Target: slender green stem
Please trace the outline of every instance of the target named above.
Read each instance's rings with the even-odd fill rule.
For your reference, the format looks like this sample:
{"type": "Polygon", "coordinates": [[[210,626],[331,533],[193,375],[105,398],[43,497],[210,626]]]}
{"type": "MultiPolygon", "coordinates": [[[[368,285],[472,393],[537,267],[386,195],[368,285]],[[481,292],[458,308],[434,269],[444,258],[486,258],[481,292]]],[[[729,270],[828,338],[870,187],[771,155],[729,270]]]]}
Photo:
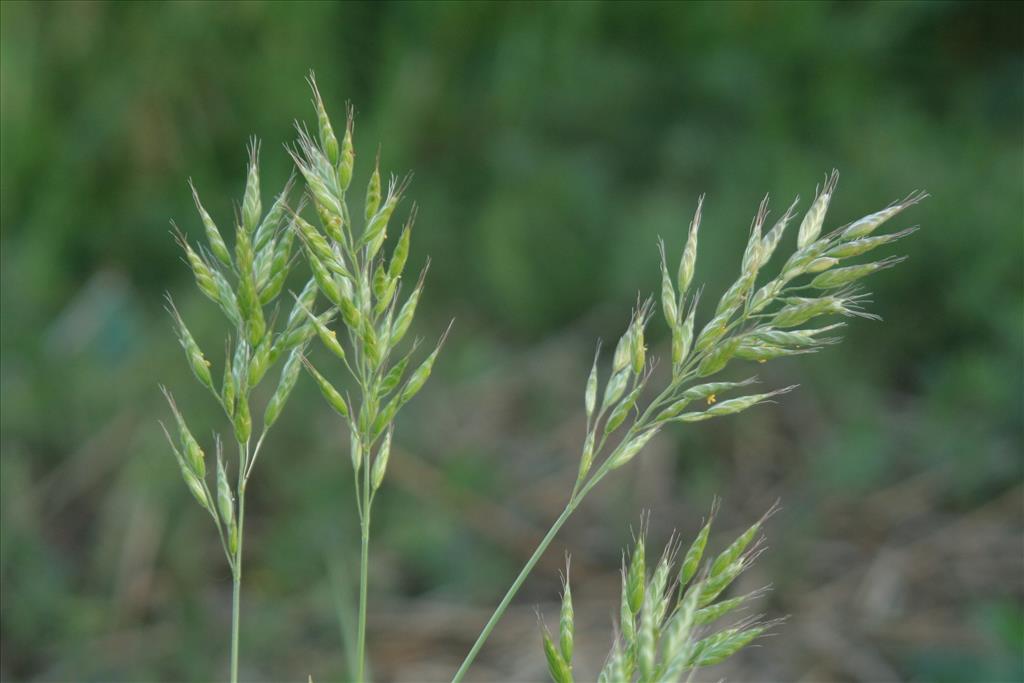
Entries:
{"type": "Polygon", "coordinates": [[[359,611],[357,645],[356,651],[357,663],[357,674],[356,683],[364,683],[365,679],[366,664],[365,660],[368,584],[369,545],[370,525],[371,499],[369,491],[370,487],[370,477],[369,448],[364,455],[365,460],[362,465],[363,471],[361,528],[361,555],[359,611]]]}
{"type": "Polygon", "coordinates": [[[363,524],[361,548],[360,590],[357,647],[356,651],[357,661],[357,683],[361,683],[364,679],[367,606],[368,580],[368,555],[369,537],[368,514],[363,524]]]}
{"type": "Polygon", "coordinates": [[[546,534],[522,569],[485,626],[457,672],[453,678],[451,683],[458,683],[462,680],[484,644],[516,594],[554,538],[575,509],[583,495],[572,498],[546,534]]]}
{"type": "Polygon", "coordinates": [[[237,543],[234,555],[233,572],[232,616],[231,639],[230,682],[237,683],[238,679],[240,609],[240,593],[242,574],[242,553],[245,512],[245,496],[246,480],[245,473],[248,462],[249,443],[243,444],[239,443],[240,455],[239,469],[237,519],[237,543]]]}
{"type": "Polygon", "coordinates": [[[233,584],[232,620],[231,641],[231,648],[230,679],[231,683],[237,683],[238,677],[238,658],[239,636],[240,596],[240,588],[241,582],[240,577],[237,572],[234,577],[233,584]]]}

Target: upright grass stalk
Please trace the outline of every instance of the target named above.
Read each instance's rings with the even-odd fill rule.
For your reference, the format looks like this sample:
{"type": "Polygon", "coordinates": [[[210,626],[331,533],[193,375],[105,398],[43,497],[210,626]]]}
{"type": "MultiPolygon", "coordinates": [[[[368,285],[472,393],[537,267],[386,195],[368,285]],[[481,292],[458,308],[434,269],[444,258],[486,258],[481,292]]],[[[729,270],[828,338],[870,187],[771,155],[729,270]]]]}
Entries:
{"type": "Polygon", "coordinates": [[[753,377],[740,381],[707,382],[735,360],[752,360],[761,363],[778,357],[815,352],[838,339],[820,336],[841,326],[841,322],[817,328],[803,328],[814,319],[835,315],[877,318],[861,309],[865,299],[854,283],[869,274],[894,265],[903,259],[889,258],[870,263],[836,268],[841,262],[908,235],[915,228],[872,237],[873,232],[887,220],[927,196],[920,192],[821,237],[826,212],[839,176],[834,170],[819,189],[799,227],[796,249],[776,275],[757,287],[759,273],[777,248],[796,207],[795,201],[767,233],[762,233],[768,214],[767,196],[754,218],[737,279],[720,298],[712,316],[696,336],[694,327],[699,291],[688,296],[694,274],[703,197],[698,203],[675,279],[670,275],[661,246],[661,308],[672,334],[671,375],[666,386],[641,410],[638,405],[653,374],[654,362],[647,362],[644,332],[653,310],[650,298],[638,306],[616,347],[602,399],[598,401],[598,353],[595,357],[584,395],[587,429],[576,482],[566,505],[497,606],[453,678],[453,683],[461,681],[525,580],[570,515],[590,491],[611,472],[629,463],[667,423],[700,421],[740,412],[789,391],[794,387],[743,395],[718,403],[718,395],[747,388],[757,380],[753,377]],[[630,419],[630,426],[595,470],[591,469],[613,435],[630,419]],[[701,400],[707,404],[687,412],[688,406],[701,400]]]}
{"type": "Polygon", "coordinates": [[[396,414],[425,385],[444,340],[406,377],[406,370],[419,345],[417,340],[399,361],[390,362],[410,327],[423,286],[426,265],[410,295],[400,304],[402,277],[408,254],[415,209],[411,212],[387,260],[382,253],[389,223],[408,183],[392,178],[384,192],[378,158],[367,186],[359,232],[346,198],[354,169],[353,114],[349,108],[343,140],[339,143],[312,74],[310,79],[319,132],[315,141],[305,127],[297,125],[299,136],[292,156],[307,185],[307,192],[321,225],[317,227],[296,214],[293,223],[318,287],[331,305],[327,310],[316,313],[311,305],[302,309],[324,346],[343,365],[355,387],[356,402],[343,394],[304,357],[303,362],[328,403],[348,425],[357,511],[360,521],[360,578],[355,671],[360,682],[366,679],[366,629],[369,576],[369,552],[372,504],[386,472],[396,414]],[[330,325],[337,318],[349,341],[344,346],[330,325]]]}
{"type": "Polygon", "coordinates": [[[292,182],[288,182],[265,215],[262,210],[258,162],[259,145],[254,141],[251,146],[245,190],[235,230],[234,250],[230,251],[215,222],[204,208],[194,187],[192,193],[207,237],[208,247],[193,248],[181,230],[174,231],[201,292],[218,305],[234,330],[227,337],[223,376],[219,389],[215,384],[209,363],[169,296],[167,304],[191,369],[198,381],[210,391],[230,423],[238,449],[235,483],[230,485],[219,436],[215,436],[216,462],[216,497],[212,492],[206,477],[205,455],[168,389],[161,387],[173,412],[178,434],[177,440],[164,428],[188,489],[212,518],[232,575],[232,617],[230,643],[230,681],[238,681],[240,611],[246,488],[267,432],[280,415],[299,374],[303,347],[317,331],[301,311],[315,304],[316,284],[310,279],[280,331],[269,330],[267,307],[272,307],[268,318],[273,322],[276,302],[291,268],[294,237],[288,205],[292,182]],[[286,357],[276,389],[265,406],[260,435],[252,447],[251,394],[279,358],[286,357]]]}
{"type": "MultiPolygon", "coordinates": [[[[242,550],[244,538],[245,503],[245,481],[242,475],[244,467],[239,466],[239,479],[236,486],[238,493],[238,542],[235,552],[233,575],[232,608],[231,656],[230,681],[236,683],[238,679],[238,662],[240,615],[240,601],[242,570],[242,550]]],[[[240,454],[240,462],[245,463],[248,459],[248,443],[243,445],[239,442],[240,454]]]]}

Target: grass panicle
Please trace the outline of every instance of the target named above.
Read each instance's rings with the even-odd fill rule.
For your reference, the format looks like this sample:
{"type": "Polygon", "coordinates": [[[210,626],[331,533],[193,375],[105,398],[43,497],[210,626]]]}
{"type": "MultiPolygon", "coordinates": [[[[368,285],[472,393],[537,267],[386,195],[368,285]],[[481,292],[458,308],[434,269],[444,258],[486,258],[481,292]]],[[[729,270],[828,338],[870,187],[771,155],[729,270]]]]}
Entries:
{"type": "MultiPolygon", "coordinates": [[[[224,365],[219,388],[206,353],[201,349],[169,295],[167,308],[191,371],[199,383],[207,389],[223,413],[238,449],[233,470],[225,459],[219,435],[215,437],[215,494],[211,493],[203,451],[168,389],[161,387],[171,409],[178,432],[177,441],[165,430],[188,490],[211,516],[233,577],[233,599],[230,664],[230,680],[237,681],[240,599],[242,572],[246,487],[267,432],[280,415],[296,380],[303,348],[316,329],[293,310],[280,330],[272,329],[278,298],[294,261],[292,217],[288,204],[293,183],[290,179],[265,214],[262,209],[259,167],[259,142],[250,142],[244,194],[235,227],[232,248],[202,202],[196,185],[190,180],[189,185],[207,241],[206,247],[193,247],[184,233],[175,226],[174,233],[201,292],[218,305],[228,322],[224,365]],[[281,358],[285,359],[278,383],[264,409],[255,440],[252,407],[253,392],[281,358]]],[[[307,306],[312,306],[316,291],[308,285],[300,296],[307,306]]]]}
{"type": "MultiPolygon", "coordinates": [[[[913,228],[877,236],[873,234],[888,220],[928,196],[918,191],[882,210],[823,235],[829,204],[838,186],[838,172],[832,171],[818,190],[798,229],[796,248],[770,276],[765,274],[776,253],[786,230],[797,214],[795,201],[765,233],[770,208],[767,197],[758,205],[736,279],[717,300],[709,319],[698,327],[696,316],[701,289],[692,292],[704,198],[699,197],[673,283],[664,247],[660,242],[661,310],[671,334],[671,372],[660,389],[654,389],[654,363],[647,358],[643,332],[651,317],[652,301],[639,302],[614,352],[602,393],[600,361],[596,356],[585,387],[587,426],[577,478],[564,508],[504,596],[453,678],[453,683],[461,681],[507,607],[555,535],[584,498],[607,474],[630,463],[667,424],[698,422],[740,413],[789,392],[794,386],[751,392],[753,378],[739,382],[712,379],[740,361],[763,363],[776,358],[815,352],[838,341],[836,337],[819,336],[840,329],[835,316],[879,319],[863,309],[869,302],[859,283],[869,275],[893,267],[903,259],[890,257],[858,264],[848,260],[913,233],[913,228]],[[718,394],[736,394],[720,402],[718,394]],[[820,320],[832,318],[833,322],[821,326],[820,320]]],[[[751,555],[742,553],[720,560],[717,570],[706,577],[696,604],[704,608],[744,569],[751,555]]],[[[756,626],[702,647],[700,662],[708,663],[744,640],[756,626]]],[[[617,671],[632,671],[627,647],[609,660],[617,671]]],[[[688,554],[683,563],[686,573],[696,571],[695,557],[688,554]]],[[[633,663],[650,669],[649,650],[633,663]]],[[[625,620],[620,627],[625,637],[635,630],[625,620]]],[[[636,600],[623,605],[635,617],[636,600]]]]}
{"type": "Polygon", "coordinates": [[[361,206],[350,210],[349,188],[354,169],[353,132],[354,120],[350,109],[340,146],[313,75],[309,78],[317,120],[317,136],[297,123],[298,141],[289,151],[302,178],[320,226],[295,215],[292,225],[317,286],[330,305],[321,313],[297,298],[302,318],[347,376],[344,396],[339,383],[320,372],[306,356],[300,359],[328,403],[344,419],[350,434],[349,444],[361,534],[360,594],[355,674],[357,680],[365,679],[365,657],[369,538],[372,504],[384,481],[392,447],[394,423],[399,412],[424,386],[447,336],[447,329],[425,359],[415,361],[419,341],[403,344],[415,316],[429,262],[421,270],[410,293],[403,298],[403,283],[415,213],[414,206],[395,240],[389,257],[383,250],[394,215],[408,187],[409,177],[382,182],[379,150],[361,206]]]}
{"type": "MultiPolygon", "coordinates": [[[[398,219],[411,176],[389,176],[381,172],[379,147],[361,198],[350,196],[355,167],[354,110],[349,105],[343,129],[334,127],[312,73],[310,77],[316,132],[297,122],[295,143],[287,149],[297,170],[266,209],[262,201],[258,140],[251,140],[243,192],[230,235],[217,224],[193,182],[188,182],[207,244],[195,247],[177,225],[172,229],[201,293],[217,305],[228,322],[223,367],[216,370],[169,296],[166,305],[190,371],[221,409],[238,450],[233,467],[215,433],[212,462],[168,388],[162,387],[174,421],[162,426],[187,489],[212,520],[233,578],[230,679],[237,682],[246,488],[268,431],[278,421],[303,368],[347,427],[361,541],[358,620],[352,677],[366,681],[366,630],[371,514],[374,498],[386,480],[398,415],[428,381],[452,325],[425,354],[418,339],[407,340],[422,296],[429,260],[411,277],[406,274],[416,206],[398,219]],[[279,301],[294,265],[308,263],[309,275],[302,290],[279,301]],[[253,409],[253,393],[269,376],[274,387],[261,411],[253,409]],[[306,352],[313,337],[325,348],[325,361],[315,360],[306,352]],[[302,197],[292,203],[296,180],[304,183],[302,197]]],[[[916,226],[883,234],[881,226],[928,195],[920,191],[851,223],[825,233],[829,206],[838,186],[838,172],[830,172],[799,221],[792,253],[778,253],[788,226],[797,222],[797,201],[772,223],[766,196],[753,216],[735,279],[715,300],[695,280],[705,196],[699,196],[676,266],[659,239],[659,300],[639,298],[626,327],[608,355],[599,341],[583,392],[586,427],[576,478],[565,505],[488,620],[452,680],[460,682],[524,582],[569,517],[606,475],[631,463],[651,440],[672,424],[698,422],[736,414],[784,395],[795,387],[759,387],[755,376],[737,380],[721,375],[731,366],[817,352],[839,341],[840,318],[875,318],[861,284],[868,276],[897,266],[905,257],[875,257],[872,252],[915,233],[916,226]],[[647,328],[658,309],[671,335],[668,371],[647,352],[647,328]]],[[[655,562],[648,562],[643,519],[623,567],[619,619],[600,681],[677,681],[734,654],[775,625],[755,617],[718,628],[717,623],[744,608],[762,592],[723,597],[761,551],[762,517],[712,558],[707,549],[717,503],[688,547],[672,539],[655,562]]],[[[544,628],[541,641],[551,677],[558,683],[573,681],[575,618],[567,559],[557,637],[544,628]]]]}
{"type": "MultiPolygon", "coordinates": [[[[723,600],[717,599],[755,559],[761,550],[761,530],[766,519],[776,510],[775,506],[712,559],[705,559],[704,554],[717,501],[708,522],[702,527],[677,566],[682,545],[673,534],[651,573],[647,571],[644,561],[645,531],[636,537],[628,570],[624,567],[622,575],[622,606],[619,623],[614,630],[612,646],[597,680],[612,683],[648,682],[668,683],[690,679],[698,669],[724,661],[778,624],[780,620],[766,621],[759,617],[747,617],[722,626],[717,622],[750,607],[752,602],[766,592],[767,587],[723,600]]],[[[542,638],[550,676],[557,683],[572,682],[571,652],[555,649],[545,627],[542,638]]],[[[565,632],[566,596],[571,595],[567,572],[563,578],[562,639],[565,632]]]]}

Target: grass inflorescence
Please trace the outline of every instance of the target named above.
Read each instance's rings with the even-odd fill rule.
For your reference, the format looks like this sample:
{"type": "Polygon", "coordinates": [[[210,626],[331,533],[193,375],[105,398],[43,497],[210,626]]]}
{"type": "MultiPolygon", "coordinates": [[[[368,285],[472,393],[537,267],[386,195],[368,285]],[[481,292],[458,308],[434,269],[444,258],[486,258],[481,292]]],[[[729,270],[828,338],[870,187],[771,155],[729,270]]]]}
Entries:
{"type": "Polygon", "coordinates": [[[581,452],[577,477],[565,506],[492,615],[452,680],[461,681],[484,643],[546,548],[586,495],[610,473],[627,465],[669,424],[696,422],[736,414],[793,390],[792,386],[754,392],[755,377],[740,381],[714,380],[725,368],[743,360],[763,363],[776,358],[815,352],[837,341],[833,334],[841,324],[821,322],[838,317],[878,318],[864,309],[867,299],[858,282],[872,273],[896,265],[901,259],[888,258],[861,264],[846,264],[852,259],[911,234],[914,228],[876,236],[876,231],[891,218],[928,196],[918,191],[880,210],[822,236],[827,210],[838,183],[838,173],[833,171],[819,188],[799,224],[796,248],[771,276],[764,276],[788,226],[796,216],[797,200],[769,227],[768,197],[761,202],[753,220],[736,279],[718,299],[710,319],[698,326],[696,316],[701,289],[693,287],[704,198],[699,198],[677,269],[670,269],[662,244],[660,309],[671,334],[670,375],[662,388],[654,387],[654,361],[648,358],[644,332],[654,315],[654,299],[647,299],[637,306],[611,357],[611,366],[602,388],[600,343],[583,394],[588,425],[581,452]]]}
{"type": "Polygon", "coordinates": [[[415,315],[429,263],[424,265],[410,293],[402,298],[402,284],[416,212],[413,207],[388,257],[384,252],[388,228],[407,187],[408,179],[390,178],[384,190],[378,158],[367,184],[365,199],[359,211],[350,210],[347,198],[354,167],[353,120],[351,108],[340,145],[314,79],[310,77],[319,134],[316,139],[300,124],[298,141],[290,153],[307,185],[308,194],[320,224],[319,228],[296,214],[293,224],[317,284],[330,306],[317,314],[310,305],[301,307],[323,345],[346,372],[356,395],[348,398],[306,358],[302,360],[326,400],[347,425],[361,535],[359,609],[355,667],[356,680],[364,680],[370,527],[373,501],[386,475],[397,413],[422,389],[430,374],[448,331],[425,358],[416,361],[419,341],[402,347],[415,315]],[[336,325],[346,341],[342,343],[332,325],[336,325]]]}
{"type": "Polygon", "coordinates": [[[195,186],[189,183],[207,239],[206,247],[194,247],[177,227],[174,232],[201,292],[218,306],[230,326],[225,343],[224,366],[216,381],[208,356],[202,351],[168,295],[168,308],[194,378],[209,391],[226,418],[237,452],[233,469],[224,456],[220,435],[215,437],[216,466],[207,469],[204,452],[168,389],[161,387],[172,411],[177,438],[164,428],[189,491],[212,518],[233,577],[233,598],[230,667],[231,681],[237,680],[246,488],[268,431],[277,420],[297,380],[303,348],[316,330],[300,313],[304,305],[312,305],[317,291],[311,280],[281,326],[275,330],[277,303],[294,260],[293,213],[288,205],[293,183],[289,181],[264,213],[262,204],[259,168],[259,143],[251,142],[245,188],[240,213],[236,216],[233,249],[229,247],[218,226],[202,203],[195,186]],[[282,357],[284,362],[272,396],[254,421],[253,392],[282,357]]]}
{"type": "MultiPolygon", "coordinates": [[[[293,206],[291,179],[265,211],[262,205],[257,142],[251,144],[245,185],[231,247],[191,187],[208,245],[194,248],[181,231],[174,230],[201,292],[218,306],[229,324],[222,370],[216,373],[169,297],[168,308],[191,371],[222,410],[238,453],[233,468],[224,454],[220,435],[214,435],[215,467],[207,467],[204,451],[170,392],[164,389],[174,420],[175,436],[165,429],[187,488],[212,519],[233,577],[230,678],[237,681],[246,488],[268,431],[278,419],[303,368],[348,429],[347,460],[351,462],[361,543],[357,640],[351,668],[356,681],[366,680],[366,628],[372,503],[386,476],[397,415],[429,379],[448,330],[426,355],[419,352],[419,340],[407,341],[423,289],[429,261],[414,280],[404,277],[416,211],[413,206],[388,251],[389,234],[410,178],[382,177],[378,154],[361,202],[349,202],[355,170],[354,115],[350,106],[340,140],[311,74],[316,133],[297,123],[298,139],[288,150],[306,190],[293,206]],[[277,325],[286,278],[300,260],[311,272],[302,290],[284,298],[289,314],[277,325]],[[254,421],[253,391],[283,359],[274,391],[254,421]],[[307,345],[316,336],[339,373],[306,357],[307,345]]],[[[640,301],[606,362],[599,342],[583,394],[586,425],[577,474],[565,506],[498,605],[452,679],[460,682],[529,574],[573,511],[608,474],[629,464],[666,426],[734,415],[783,395],[794,387],[759,389],[754,376],[739,381],[718,377],[728,366],[816,352],[838,341],[839,317],[877,319],[859,282],[869,275],[897,265],[903,258],[851,261],[911,234],[915,228],[880,234],[885,223],[926,196],[920,192],[823,235],[828,207],[838,185],[834,170],[819,188],[797,226],[796,246],[769,275],[769,267],[796,212],[796,200],[770,225],[767,197],[756,210],[735,281],[718,297],[707,320],[697,320],[702,290],[694,284],[704,198],[699,198],[677,266],[670,267],[664,244],[660,244],[660,297],[640,301]],[[646,331],[658,308],[671,335],[669,372],[658,373],[646,347],[646,331]]],[[[671,542],[648,576],[642,530],[624,570],[619,630],[601,676],[605,681],[671,681],[732,655],[772,625],[755,619],[713,632],[709,625],[747,603],[755,594],[718,599],[759,553],[762,518],[710,562],[703,562],[710,520],[680,558],[681,546],[671,542]]],[[[567,565],[557,641],[545,630],[544,651],[555,683],[572,681],[574,612],[567,565]]]]}
{"type": "MultiPolygon", "coordinates": [[[[598,677],[599,683],[628,683],[635,680],[668,683],[690,676],[699,668],[720,663],[771,629],[780,620],[768,621],[756,616],[741,619],[725,627],[717,627],[716,623],[747,608],[752,600],[764,593],[762,589],[727,599],[720,599],[723,593],[753,562],[761,551],[761,532],[765,519],[773,512],[774,507],[713,558],[705,560],[709,535],[715,508],[686,551],[678,537],[671,538],[651,572],[646,563],[646,533],[642,524],[628,560],[623,559],[619,618],[611,648],[598,677]]],[[[546,626],[542,632],[542,642],[549,673],[555,683],[573,683],[574,612],[567,571],[564,579],[557,648],[546,626]]]]}

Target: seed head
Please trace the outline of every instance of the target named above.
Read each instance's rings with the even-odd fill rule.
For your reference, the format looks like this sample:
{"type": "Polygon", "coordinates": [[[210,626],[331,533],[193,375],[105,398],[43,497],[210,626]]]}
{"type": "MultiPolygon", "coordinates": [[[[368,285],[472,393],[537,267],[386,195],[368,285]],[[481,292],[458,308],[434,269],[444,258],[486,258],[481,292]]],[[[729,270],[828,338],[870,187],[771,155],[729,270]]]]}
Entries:
{"type": "Polygon", "coordinates": [[[338,140],[335,135],[317,86],[314,73],[311,71],[308,78],[308,82],[313,92],[314,98],[313,103],[316,110],[319,136],[322,148],[331,164],[336,166],[340,160],[338,140]]]}
{"type": "Polygon", "coordinates": [[[217,445],[217,505],[221,520],[229,530],[235,525],[234,509],[234,500],[228,480],[223,460],[222,451],[218,438],[217,445]]]}
{"type": "Polygon", "coordinates": [[[908,195],[905,199],[879,211],[858,220],[842,230],[839,237],[840,241],[858,240],[868,236],[884,223],[905,209],[918,203],[929,196],[926,192],[916,191],[908,195]]]}
{"type": "Polygon", "coordinates": [[[378,148],[377,158],[375,164],[374,170],[369,181],[366,194],[365,207],[365,219],[368,223],[373,218],[379,209],[381,198],[381,182],[379,166],[380,156],[380,149],[378,148]]]}
{"type": "Polygon", "coordinates": [[[574,614],[569,577],[569,562],[567,558],[565,575],[563,581],[563,591],[560,618],[559,632],[560,636],[560,653],[567,664],[571,667],[574,643],[574,614]]]}
{"type": "Polygon", "coordinates": [[[242,206],[242,222],[241,226],[246,234],[252,234],[257,228],[262,212],[260,196],[259,160],[260,142],[253,137],[250,144],[248,169],[246,185],[242,206]]]}
{"type": "Polygon", "coordinates": [[[340,394],[312,365],[303,355],[302,361],[308,372],[313,377],[319,388],[322,394],[332,408],[340,415],[344,418],[348,419],[350,415],[349,409],[347,404],[340,394]]]}
{"type": "Polygon", "coordinates": [[[190,431],[171,394],[165,387],[161,386],[160,388],[169,404],[177,424],[179,435],[179,441],[184,462],[192,473],[201,481],[205,476],[205,465],[204,460],[205,454],[190,431]]]}
{"type": "Polygon", "coordinates": [[[693,278],[697,252],[698,233],[700,225],[704,195],[701,195],[698,199],[697,207],[689,228],[688,237],[680,263],[678,274],[678,289],[680,297],[685,297],[693,278]]]}
{"type": "Polygon", "coordinates": [[[880,261],[838,269],[822,273],[811,281],[810,286],[819,289],[834,289],[848,285],[870,274],[893,266],[903,261],[907,257],[891,257],[880,261]]]}
{"type": "Polygon", "coordinates": [[[374,460],[371,474],[372,490],[375,491],[379,488],[383,480],[386,470],[391,448],[392,434],[392,430],[386,432],[382,443],[378,450],[376,458],[374,460]]]}
{"type": "Polygon", "coordinates": [[[799,228],[798,239],[798,248],[803,249],[816,240],[820,234],[829,203],[838,181],[838,172],[833,170],[827,179],[823,187],[817,194],[799,228]]]}

